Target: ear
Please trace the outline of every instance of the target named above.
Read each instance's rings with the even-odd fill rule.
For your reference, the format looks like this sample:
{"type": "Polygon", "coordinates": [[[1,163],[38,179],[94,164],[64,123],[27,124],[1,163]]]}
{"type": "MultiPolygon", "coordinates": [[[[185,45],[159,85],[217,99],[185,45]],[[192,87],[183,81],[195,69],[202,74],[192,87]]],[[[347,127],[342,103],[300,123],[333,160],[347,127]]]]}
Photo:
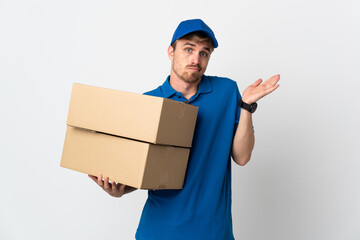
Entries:
{"type": "Polygon", "coordinates": [[[168,48],[168,56],[171,61],[173,60],[174,50],[174,48],[170,45],[168,48]]]}

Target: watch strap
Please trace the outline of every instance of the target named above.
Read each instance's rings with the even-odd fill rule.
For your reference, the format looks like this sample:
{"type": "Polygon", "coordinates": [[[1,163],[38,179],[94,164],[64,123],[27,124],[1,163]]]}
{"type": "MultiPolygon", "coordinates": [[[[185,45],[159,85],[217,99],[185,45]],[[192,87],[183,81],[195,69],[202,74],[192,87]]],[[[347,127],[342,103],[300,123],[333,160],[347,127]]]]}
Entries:
{"type": "Polygon", "coordinates": [[[254,113],[257,107],[257,103],[255,103],[249,104],[243,101],[242,100],[241,98],[239,101],[239,106],[244,109],[250,112],[250,113],[254,113]]]}

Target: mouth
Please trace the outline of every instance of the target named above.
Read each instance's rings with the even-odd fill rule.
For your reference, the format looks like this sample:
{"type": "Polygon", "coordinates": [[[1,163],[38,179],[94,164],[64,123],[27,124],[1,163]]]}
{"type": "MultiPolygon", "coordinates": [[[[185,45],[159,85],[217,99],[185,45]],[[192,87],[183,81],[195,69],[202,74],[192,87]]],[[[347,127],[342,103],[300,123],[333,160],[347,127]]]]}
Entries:
{"type": "Polygon", "coordinates": [[[199,72],[201,70],[200,67],[196,66],[188,66],[187,69],[190,69],[188,70],[199,72]]]}

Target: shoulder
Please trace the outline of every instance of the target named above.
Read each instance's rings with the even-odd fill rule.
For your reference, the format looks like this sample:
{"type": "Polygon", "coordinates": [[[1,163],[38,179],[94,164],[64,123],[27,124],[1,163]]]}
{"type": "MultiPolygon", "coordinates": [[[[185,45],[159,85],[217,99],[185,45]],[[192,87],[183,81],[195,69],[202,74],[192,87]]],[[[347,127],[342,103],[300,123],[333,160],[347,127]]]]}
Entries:
{"type": "Polygon", "coordinates": [[[143,93],[145,95],[160,97],[162,97],[161,87],[159,85],[159,87],[150,91],[143,93]]]}
{"type": "Polygon", "coordinates": [[[225,89],[237,89],[237,82],[231,79],[226,77],[210,76],[206,76],[206,78],[208,78],[211,83],[211,84],[214,89],[218,88],[225,89]]]}

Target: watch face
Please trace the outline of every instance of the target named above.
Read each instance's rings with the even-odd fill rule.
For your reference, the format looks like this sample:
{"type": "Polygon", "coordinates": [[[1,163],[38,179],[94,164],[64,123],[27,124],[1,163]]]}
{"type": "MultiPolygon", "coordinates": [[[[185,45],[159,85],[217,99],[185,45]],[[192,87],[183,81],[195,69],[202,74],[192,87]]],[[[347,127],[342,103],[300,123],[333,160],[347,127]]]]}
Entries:
{"type": "Polygon", "coordinates": [[[250,105],[250,112],[253,113],[256,111],[257,107],[257,103],[254,103],[250,105]]]}

